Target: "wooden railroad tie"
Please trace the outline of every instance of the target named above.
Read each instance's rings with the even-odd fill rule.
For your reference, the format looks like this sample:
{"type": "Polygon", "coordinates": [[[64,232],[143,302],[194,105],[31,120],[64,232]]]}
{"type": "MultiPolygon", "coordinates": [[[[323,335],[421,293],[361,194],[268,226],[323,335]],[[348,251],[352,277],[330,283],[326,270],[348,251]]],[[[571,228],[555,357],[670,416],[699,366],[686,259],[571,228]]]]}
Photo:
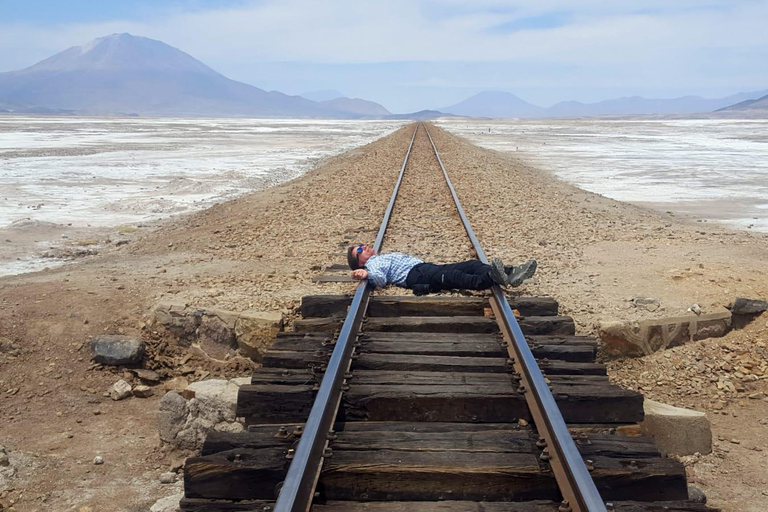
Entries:
{"type": "MultiPolygon", "coordinates": [[[[560,494],[549,463],[546,449],[532,426],[524,395],[494,321],[484,316],[487,305],[483,298],[473,297],[373,297],[358,345],[318,484],[314,512],[476,512],[557,512],[560,494]]],[[[210,433],[199,456],[186,460],[184,512],[263,511],[273,506],[335,343],[334,334],[349,304],[348,296],[305,296],[301,308],[305,318],[296,322],[296,332],[280,333],[249,384],[240,388],[236,415],[245,418],[249,430],[241,433],[210,433]]],[[[685,469],[677,460],[662,457],[652,439],[616,434],[616,426],[635,424],[643,419],[642,396],[609,383],[604,365],[596,363],[597,341],[574,334],[572,318],[558,315],[557,302],[548,297],[518,297],[509,301],[521,314],[520,324],[602,497],[618,512],[701,512],[714,510],[689,501],[685,469]]]]}

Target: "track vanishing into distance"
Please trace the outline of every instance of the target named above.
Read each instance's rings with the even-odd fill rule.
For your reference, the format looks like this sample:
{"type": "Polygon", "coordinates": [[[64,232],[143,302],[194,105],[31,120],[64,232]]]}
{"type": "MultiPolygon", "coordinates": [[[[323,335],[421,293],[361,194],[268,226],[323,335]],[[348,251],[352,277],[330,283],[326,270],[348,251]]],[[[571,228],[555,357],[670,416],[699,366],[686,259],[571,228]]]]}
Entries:
{"type": "MultiPolygon", "coordinates": [[[[499,512],[698,511],[715,510],[689,500],[685,470],[677,460],[662,457],[652,440],[639,436],[636,424],[643,418],[642,395],[610,385],[604,365],[595,363],[597,340],[576,336],[572,318],[558,315],[558,303],[551,297],[508,296],[498,285],[484,295],[415,297],[380,294],[363,281],[352,296],[305,296],[293,332],[280,333],[249,384],[240,388],[236,416],[246,418],[246,433],[210,433],[199,456],[189,458],[184,466],[185,496],[180,505],[184,511],[369,512],[499,512]]],[[[458,218],[469,246],[462,242],[466,255],[487,262],[426,126],[417,124],[373,248],[408,246],[397,226],[449,222],[440,218],[458,218]],[[398,220],[396,201],[421,201],[416,213],[398,220]],[[433,194],[429,187],[446,202],[427,201],[433,194]],[[422,151],[413,150],[418,135],[422,151]]],[[[456,238],[457,230],[446,227],[449,236],[456,238]]]]}

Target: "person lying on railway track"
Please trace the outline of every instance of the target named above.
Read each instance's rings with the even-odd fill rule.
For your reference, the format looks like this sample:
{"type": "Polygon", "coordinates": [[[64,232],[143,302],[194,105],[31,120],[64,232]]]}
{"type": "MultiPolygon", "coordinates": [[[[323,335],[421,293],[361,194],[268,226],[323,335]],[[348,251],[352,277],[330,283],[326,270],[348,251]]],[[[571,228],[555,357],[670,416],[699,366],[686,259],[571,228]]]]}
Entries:
{"type": "Polygon", "coordinates": [[[490,266],[476,259],[457,263],[443,264],[428,263],[409,255],[397,252],[378,255],[373,248],[365,243],[348,247],[347,258],[353,277],[360,280],[367,279],[376,287],[384,287],[390,284],[410,289],[417,295],[425,295],[429,293],[436,293],[442,290],[459,289],[482,290],[491,288],[493,284],[516,287],[535,273],[537,265],[535,259],[518,266],[504,266],[501,260],[493,259],[490,266]]]}

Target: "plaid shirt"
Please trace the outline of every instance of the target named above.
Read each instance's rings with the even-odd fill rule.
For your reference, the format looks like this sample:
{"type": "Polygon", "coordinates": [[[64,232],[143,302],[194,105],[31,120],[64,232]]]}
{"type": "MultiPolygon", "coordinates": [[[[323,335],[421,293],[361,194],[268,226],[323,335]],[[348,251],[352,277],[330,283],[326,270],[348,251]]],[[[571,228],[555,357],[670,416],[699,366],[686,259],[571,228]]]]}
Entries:
{"type": "Polygon", "coordinates": [[[405,281],[408,274],[413,267],[418,264],[423,263],[423,261],[403,253],[395,252],[381,255],[374,255],[366,262],[365,267],[368,273],[368,281],[378,287],[384,287],[389,284],[405,287],[405,281]]]}

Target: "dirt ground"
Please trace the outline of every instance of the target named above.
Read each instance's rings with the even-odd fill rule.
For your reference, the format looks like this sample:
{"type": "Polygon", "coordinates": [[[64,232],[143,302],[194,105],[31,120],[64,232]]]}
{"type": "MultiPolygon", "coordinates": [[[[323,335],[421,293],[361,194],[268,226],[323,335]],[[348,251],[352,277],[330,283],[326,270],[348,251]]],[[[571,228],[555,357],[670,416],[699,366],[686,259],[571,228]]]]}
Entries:
{"type": "MultiPolygon", "coordinates": [[[[172,453],[160,444],[155,423],[160,387],[152,398],[113,401],[103,394],[125,371],[92,365],[87,342],[101,333],[140,334],[152,342],[156,337],[149,325],[151,309],[159,300],[173,298],[197,306],[210,306],[239,311],[257,309],[282,312],[288,321],[294,316],[301,296],[310,293],[346,293],[354,289],[349,283],[316,285],[310,281],[327,264],[344,262],[344,247],[357,240],[372,242],[413,130],[411,125],[373,143],[334,158],[299,179],[151,227],[140,227],[133,233],[121,233],[129,242],[118,247],[104,244],[98,256],[86,256],[65,267],[0,279],[0,439],[17,474],[0,473],[0,507],[20,511],[146,511],[156,499],[178,492],[180,484],[160,484],[160,474],[177,468],[185,453],[172,453]],[[94,465],[95,456],[103,456],[104,464],[94,465]]],[[[736,297],[764,298],[768,297],[768,235],[732,231],[613,201],[572,187],[510,155],[482,149],[434,128],[433,136],[473,226],[487,253],[513,263],[532,257],[539,261],[538,275],[524,286],[521,293],[556,296],[564,313],[574,315],[581,333],[592,333],[600,319],[637,319],[680,314],[696,302],[705,313],[723,307],[736,297]],[[629,299],[636,296],[656,297],[662,306],[654,313],[633,307],[629,299]]],[[[611,377],[658,400],[708,411],[717,445],[713,455],[685,458],[691,480],[707,493],[711,504],[729,512],[768,510],[768,404],[759,395],[768,391],[764,372],[768,337],[767,314],[745,327],[717,340],[707,340],[637,360],[611,362],[611,377]],[[720,389],[724,377],[739,385],[720,389]]],[[[441,211],[432,216],[423,213],[413,225],[395,227],[387,249],[408,250],[428,261],[443,262],[467,255],[466,243],[439,230],[449,212],[441,211]]],[[[185,359],[177,352],[150,351],[165,376],[191,366],[190,380],[217,375],[248,375],[248,367],[185,359]]],[[[417,181],[412,195],[425,212],[438,192],[417,181]]],[[[429,161],[421,138],[415,160],[429,161]]]]}

